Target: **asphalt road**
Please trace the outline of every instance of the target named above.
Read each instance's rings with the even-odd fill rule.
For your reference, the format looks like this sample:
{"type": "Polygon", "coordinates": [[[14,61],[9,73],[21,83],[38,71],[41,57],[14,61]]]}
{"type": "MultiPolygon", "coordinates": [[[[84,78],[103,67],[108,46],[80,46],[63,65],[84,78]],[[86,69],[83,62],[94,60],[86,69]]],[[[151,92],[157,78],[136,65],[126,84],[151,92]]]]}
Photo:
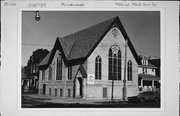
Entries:
{"type": "Polygon", "coordinates": [[[29,106],[24,106],[23,104],[22,108],[159,108],[161,107],[157,104],[153,103],[137,103],[139,104],[131,103],[124,104],[120,103],[106,104],[101,103],[103,104],[81,104],[77,103],[69,104],[53,103],[44,103],[46,104],[41,104],[29,106]]]}
{"type": "Polygon", "coordinates": [[[116,101],[112,102],[111,101],[91,102],[93,103],[89,102],[87,103],[86,101],[82,102],[74,102],[76,103],[70,102],[64,102],[62,103],[50,102],[53,101],[52,98],[42,97],[32,97],[27,95],[22,97],[22,108],[160,108],[160,103],[153,102],[149,102],[139,103],[140,102],[133,103],[135,102],[130,103],[126,102],[124,105],[123,102],[119,101],[116,101]]]}

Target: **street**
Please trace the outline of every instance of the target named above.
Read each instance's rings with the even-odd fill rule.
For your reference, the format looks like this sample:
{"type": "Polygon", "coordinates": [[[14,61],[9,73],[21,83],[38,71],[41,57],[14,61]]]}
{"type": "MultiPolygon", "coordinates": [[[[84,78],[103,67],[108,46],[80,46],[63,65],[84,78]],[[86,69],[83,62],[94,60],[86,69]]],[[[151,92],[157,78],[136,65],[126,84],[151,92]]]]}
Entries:
{"type": "Polygon", "coordinates": [[[146,102],[142,103],[138,102],[134,103],[135,102],[130,103],[126,102],[124,105],[122,101],[115,100],[117,101],[107,101],[97,100],[84,100],[80,99],[66,98],[50,97],[37,95],[23,95],[22,98],[22,108],[160,108],[160,103],[152,102],[146,102]]]}

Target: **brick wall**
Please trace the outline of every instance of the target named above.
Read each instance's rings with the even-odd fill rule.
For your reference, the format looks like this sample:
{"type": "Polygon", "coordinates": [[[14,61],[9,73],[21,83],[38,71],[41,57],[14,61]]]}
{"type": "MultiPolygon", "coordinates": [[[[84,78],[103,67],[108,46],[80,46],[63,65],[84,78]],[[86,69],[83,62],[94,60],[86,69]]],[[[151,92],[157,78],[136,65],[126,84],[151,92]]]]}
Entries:
{"type": "MultiPolygon", "coordinates": [[[[94,85],[87,84],[87,79],[83,77],[83,98],[86,99],[111,99],[112,81],[108,79],[108,56],[109,48],[113,45],[118,45],[121,51],[121,58],[122,56],[121,65],[122,65],[121,70],[122,68],[121,75],[121,81],[115,81],[114,84],[114,98],[117,99],[121,99],[122,97],[122,92],[124,73],[124,65],[125,49],[124,44],[125,46],[125,41],[120,31],[118,29],[118,33],[116,37],[110,32],[113,30],[110,30],[103,39],[100,43],[95,49],[84,64],[83,65],[88,74],[95,74],[95,58],[99,55],[101,56],[102,60],[102,79],[100,80],[95,80],[95,81],[94,85]],[[103,98],[103,89],[104,87],[107,91],[107,96],[103,98]]],[[[60,89],[63,89],[63,97],[67,97],[69,95],[68,94],[67,90],[70,89],[71,91],[71,98],[73,95],[73,81],[76,74],[76,77],[82,77],[81,73],[77,73],[77,72],[79,65],[73,66],[72,69],[72,80],[67,80],[68,78],[67,79],[68,68],[63,64],[63,69],[62,73],[63,77],[61,81],[57,81],[55,80],[56,74],[56,58],[58,57],[59,51],[56,51],[56,53],[51,64],[50,64],[52,68],[52,80],[50,81],[46,80],[48,79],[48,67],[46,70],[46,74],[45,81],[42,81],[42,71],[40,71],[40,81],[39,88],[42,92],[43,84],[46,84],[46,93],[48,96],[49,92],[49,88],[51,88],[51,95],[54,96],[55,94],[55,88],[57,89],[57,93],[59,96],[60,92],[60,89]]],[[[132,81],[128,82],[127,83],[127,96],[131,96],[139,94],[138,93],[138,66],[129,48],[127,50],[127,63],[129,59],[130,61],[131,59],[133,68],[132,81]]],[[[79,90],[76,90],[76,94],[78,94],[79,90]]],[[[76,83],[77,85],[77,80],[76,83]]]]}
{"type": "MultiPolygon", "coordinates": [[[[63,96],[61,97],[68,97],[68,90],[69,88],[71,92],[70,93],[70,97],[73,97],[73,82],[76,74],[76,77],[80,76],[81,77],[82,77],[80,73],[80,75],[77,75],[77,70],[78,72],[79,65],[72,66],[72,79],[70,80],[68,80],[68,67],[66,66],[65,65],[63,61],[62,66],[62,80],[56,80],[56,66],[57,62],[56,60],[60,53],[58,50],[57,50],[55,54],[51,64],[50,65],[52,68],[52,80],[48,80],[49,72],[49,66],[45,71],[45,81],[42,81],[42,72],[40,69],[39,82],[40,80],[39,89],[39,94],[42,94],[43,84],[46,84],[46,95],[49,95],[49,88],[51,88],[51,96],[55,96],[55,89],[57,89],[57,96],[60,96],[60,89],[64,90],[63,91],[63,96]]],[[[83,65],[86,71],[87,64],[86,61],[83,65]]]]}
{"type": "MultiPolygon", "coordinates": [[[[121,56],[122,60],[121,65],[122,72],[121,73],[121,81],[115,81],[114,84],[114,98],[119,99],[123,98],[122,97],[122,91],[124,74],[124,63],[125,53],[125,49],[124,44],[125,46],[125,41],[121,33],[118,28],[118,33],[116,37],[114,37],[112,33],[111,34],[112,28],[105,36],[103,39],[90,56],[87,61],[87,73],[90,74],[95,74],[95,58],[99,55],[101,56],[102,60],[102,79],[100,80],[95,80],[95,84],[93,85],[87,85],[87,98],[90,99],[98,98],[102,98],[102,95],[103,87],[107,87],[108,100],[109,99],[111,98],[112,82],[111,80],[108,80],[108,60],[109,48],[113,45],[118,45],[121,51],[121,56]]],[[[139,94],[138,93],[138,66],[136,61],[131,52],[129,48],[127,50],[127,63],[129,59],[130,60],[132,61],[133,74],[132,75],[132,80],[131,82],[127,82],[127,96],[131,96],[139,94]]]]}

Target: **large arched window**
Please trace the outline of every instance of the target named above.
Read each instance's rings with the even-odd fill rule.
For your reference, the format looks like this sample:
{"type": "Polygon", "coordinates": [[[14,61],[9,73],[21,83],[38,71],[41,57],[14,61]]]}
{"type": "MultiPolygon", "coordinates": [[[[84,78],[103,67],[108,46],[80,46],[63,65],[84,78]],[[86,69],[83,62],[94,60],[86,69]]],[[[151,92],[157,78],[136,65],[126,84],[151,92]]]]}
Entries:
{"type": "Polygon", "coordinates": [[[101,57],[99,56],[97,56],[95,60],[95,79],[101,79],[101,65],[102,61],[101,63],[101,57]]]}
{"type": "Polygon", "coordinates": [[[127,80],[130,81],[132,81],[132,61],[130,60],[129,59],[128,63],[127,76],[128,76],[127,80]]]}
{"type": "Polygon", "coordinates": [[[121,80],[121,52],[118,46],[116,45],[112,46],[109,50],[109,80],[121,80]]]}
{"type": "Polygon", "coordinates": [[[62,58],[57,58],[57,62],[56,75],[56,80],[62,80],[62,58]]]}
{"type": "Polygon", "coordinates": [[[50,65],[49,67],[49,75],[48,80],[52,80],[52,69],[50,65]]]}

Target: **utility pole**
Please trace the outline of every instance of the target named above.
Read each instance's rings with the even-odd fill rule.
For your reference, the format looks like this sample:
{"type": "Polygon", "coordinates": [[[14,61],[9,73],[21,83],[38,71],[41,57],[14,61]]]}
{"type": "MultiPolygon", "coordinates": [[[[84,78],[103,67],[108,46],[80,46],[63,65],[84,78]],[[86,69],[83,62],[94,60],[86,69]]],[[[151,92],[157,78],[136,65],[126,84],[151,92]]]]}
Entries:
{"type": "Polygon", "coordinates": [[[125,43],[125,54],[124,67],[124,74],[123,87],[123,103],[125,103],[127,91],[126,84],[126,66],[127,52],[127,46],[128,40],[126,40],[125,43]]]}
{"type": "MultiPolygon", "coordinates": [[[[114,84],[114,74],[113,70],[114,72],[113,67],[112,65],[112,90],[111,96],[111,100],[113,100],[113,96],[114,84]]],[[[113,64],[113,59],[110,60],[112,60],[112,64],[113,64]]]]}

